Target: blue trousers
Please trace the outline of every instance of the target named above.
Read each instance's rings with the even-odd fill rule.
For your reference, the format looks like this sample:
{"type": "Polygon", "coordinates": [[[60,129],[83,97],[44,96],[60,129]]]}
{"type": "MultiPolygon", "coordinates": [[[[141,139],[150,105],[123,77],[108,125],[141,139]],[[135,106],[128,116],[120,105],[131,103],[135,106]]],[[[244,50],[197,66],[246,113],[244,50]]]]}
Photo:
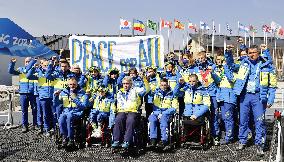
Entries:
{"type": "Polygon", "coordinates": [[[70,140],[74,140],[74,121],[80,119],[83,113],[82,111],[71,110],[75,108],[70,108],[72,109],[65,108],[61,114],[59,118],[59,124],[60,134],[64,136],[65,137],[69,138],[70,140]]]}
{"type": "Polygon", "coordinates": [[[210,98],[211,104],[210,108],[211,112],[211,122],[212,130],[211,128],[212,134],[213,137],[218,137],[220,133],[219,115],[218,108],[218,104],[215,96],[211,96],[210,98]]]}
{"type": "Polygon", "coordinates": [[[153,138],[157,139],[157,128],[158,130],[157,126],[158,122],[159,122],[160,122],[161,139],[163,141],[168,141],[168,131],[169,121],[170,115],[164,115],[164,113],[161,117],[160,121],[159,121],[158,120],[158,115],[152,114],[151,114],[148,119],[149,121],[150,136],[151,140],[153,138]]]}
{"type": "Polygon", "coordinates": [[[30,103],[32,111],[33,119],[33,125],[37,125],[37,112],[36,99],[35,95],[28,93],[24,94],[20,94],[20,103],[22,111],[22,126],[28,126],[28,109],[30,103]]]}
{"type": "Polygon", "coordinates": [[[38,126],[42,126],[43,124],[43,111],[41,106],[40,105],[40,101],[39,96],[36,96],[36,100],[37,114],[37,124],[38,126]]]}
{"type": "Polygon", "coordinates": [[[95,109],[91,109],[91,111],[89,115],[89,118],[91,122],[96,123],[102,123],[103,121],[107,121],[108,117],[109,117],[109,113],[107,112],[101,112],[95,109]]]}
{"type": "Polygon", "coordinates": [[[53,118],[53,126],[55,129],[56,123],[58,123],[59,117],[63,110],[63,104],[60,104],[56,105],[54,101],[52,107],[52,112],[53,116],[52,114],[53,118]]]}
{"type": "Polygon", "coordinates": [[[258,145],[264,146],[266,140],[266,136],[265,117],[265,111],[266,103],[261,102],[259,97],[259,93],[251,94],[253,93],[244,93],[246,94],[240,96],[240,116],[239,141],[242,145],[247,143],[247,138],[249,130],[249,121],[250,113],[249,115],[250,109],[253,115],[253,119],[255,126],[255,144],[258,145]]]}
{"type": "Polygon", "coordinates": [[[136,120],[138,114],[133,112],[129,113],[119,112],[116,117],[115,119],[115,123],[113,131],[113,135],[114,141],[122,141],[122,138],[122,137],[124,133],[124,138],[123,140],[126,142],[132,143],[133,142],[134,128],[135,130],[136,120]]]}
{"type": "Polygon", "coordinates": [[[42,110],[43,114],[43,126],[45,131],[49,131],[51,127],[52,123],[52,98],[46,98],[44,99],[40,99],[40,106],[42,110]]]}
{"type": "Polygon", "coordinates": [[[235,126],[234,117],[234,111],[235,105],[231,103],[224,102],[220,102],[221,111],[222,115],[222,118],[224,122],[226,131],[225,140],[228,142],[233,140],[234,136],[234,124],[235,126]]]}

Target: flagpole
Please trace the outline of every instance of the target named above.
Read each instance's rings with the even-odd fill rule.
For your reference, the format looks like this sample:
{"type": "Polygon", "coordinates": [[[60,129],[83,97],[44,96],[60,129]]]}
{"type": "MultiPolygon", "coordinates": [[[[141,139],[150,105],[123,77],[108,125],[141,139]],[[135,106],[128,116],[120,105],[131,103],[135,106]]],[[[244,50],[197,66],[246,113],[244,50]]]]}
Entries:
{"type": "MultiPolygon", "coordinates": [[[[237,57],[239,57],[239,44],[237,43],[238,44],[237,47],[237,57]]],[[[239,21],[237,22],[238,24],[238,29],[237,34],[239,39],[239,21]]]]}
{"type": "Polygon", "coordinates": [[[252,46],[251,45],[251,42],[250,35],[248,36],[249,38],[248,42],[249,40],[248,44],[249,42],[248,47],[252,46]]]}
{"type": "Polygon", "coordinates": [[[147,35],[146,32],[147,34],[148,24],[148,18],[147,20],[145,28],[145,32],[144,35],[146,36],[147,35]]]}
{"type": "Polygon", "coordinates": [[[133,17],[132,26],[132,37],[134,37],[134,19],[133,17]]]}
{"type": "Polygon", "coordinates": [[[263,35],[264,33],[263,37],[264,41],[264,44],[266,44],[265,39],[266,41],[265,36],[265,30],[263,30],[263,35]]]}
{"type": "Polygon", "coordinates": [[[212,57],[214,57],[214,41],[215,29],[215,25],[213,20],[213,24],[212,37],[212,57]]]}
{"type": "Polygon", "coordinates": [[[244,44],[246,45],[247,40],[247,36],[245,31],[245,39],[244,44]]]}
{"type": "MultiPolygon", "coordinates": [[[[158,22],[157,25],[155,32],[157,36],[158,30],[159,25],[160,27],[160,22],[158,22]]],[[[160,32],[160,34],[161,34],[161,33],[160,32]]]]}
{"type": "Polygon", "coordinates": [[[255,42],[254,44],[255,40],[254,42],[255,38],[255,32],[253,30],[253,39],[252,37],[253,40],[252,41],[254,46],[255,42]]]}
{"type": "Polygon", "coordinates": [[[160,35],[162,35],[161,32],[162,25],[161,24],[161,19],[160,17],[160,22],[159,27],[160,31],[160,35]]]}
{"type": "Polygon", "coordinates": [[[171,29],[173,36],[173,53],[175,49],[175,29],[173,29],[172,31],[171,29]]]}
{"type": "Polygon", "coordinates": [[[188,39],[189,32],[187,31],[186,37],[187,35],[186,44],[186,51],[188,51],[188,45],[189,37],[188,39]]]}
{"type": "Polygon", "coordinates": [[[170,29],[168,27],[168,55],[170,52],[170,29]]]}
{"type": "Polygon", "coordinates": [[[122,18],[120,16],[120,21],[119,34],[119,38],[121,35],[121,20],[122,18]]]}
{"type": "Polygon", "coordinates": [[[220,23],[219,25],[218,34],[219,32],[218,38],[218,42],[220,39],[221,27],[220,23]]]}

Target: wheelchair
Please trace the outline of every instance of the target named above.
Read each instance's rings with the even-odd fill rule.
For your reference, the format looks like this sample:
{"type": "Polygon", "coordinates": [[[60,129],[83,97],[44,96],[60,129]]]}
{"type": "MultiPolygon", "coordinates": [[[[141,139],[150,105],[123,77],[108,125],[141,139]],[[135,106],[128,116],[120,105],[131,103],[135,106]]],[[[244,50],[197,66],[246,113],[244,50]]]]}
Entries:
{"type": "Polygon", "coordinates": [[[72,151],[77,149],[81,149],[85,147],[86,139],[86,131],[87,119],[87,115],[88,109],[86,109],[83,111],[83,115],[80,118],[73,121],[74,135],[74,146],[70,147],[68,147],[64,146],[63,142],[63,138],[61,134],[60,135],[59,123],[56,123],[55,134],[54,139],[55,137],[55,143],[57,147],[57,149],[61,149],[63,148],[67,151],[72,151]]]}
{"type": "MultiPolygon", "coordinates": [[[[180,128],[179,123],[180,125],[179,119],[180,117],[178,113],[175,113],[173,116],[172,114],[169,120],[168,131],[168,149],[164,149],[163,147],[158,146],[154,147],[154,150],[159,151],[164,150],[162,151],[167,151],[175,149],[179,147],[179,134],[180,128]]],[[[158,133],[157,143],[161,143],[162,142],[160,138],[161,138],[161,130],[159,129],[160,127],[160,123],[157,123],[158,131],[157,135],[158,133]]],[[[150,123],[148,123],[148,135],[150,135],[150,123]]],[[[150,136],[148,136],[148,141],[147,146],[151,145],[150,144],[150,136]]]]}
{"type": "Polygon", "coordinates": [[[200,117],[195,120],[191,120],[190,117],[186,116],[182,116],[180,122],[181,127],[180,128],[180,143],[181,147],[186,148],[200,148],[204,150],[206,150],[209,148],[212,141],[211,140],[211,133],[210,120],[210,116],[209,112],[200,117]]]}
{"type": "MultiPolygon", "coordinates": [[[[114,154],[115,153],[131,154],[141,154],[141,152],[145,151],[145,149],[147,145],[148,138],[147,129],[147,121],[146,117],[142,116],[141,113],[138,113],[136,124],[134,131],[133,137],[133,141],[130,145],[128,149],[123,149],[122,151],[121,147],[117,148],[111,148],[111,152],[114,154]]],[[[112,135],[112,139],[113,141],[113,137],[112,135]]]]}
{"type": "Polygon", "coordinates": [[[92,137],[93,128],[91,124],[91,122],[88,122],[86,126],[86,147],[89,147],[93,145],[99,145],[103,147],[103,146],[108,147],[110,147],[111,144],[112,130],[108,128],[108,120],[106,120],[102,122],[102,125],[101,130],[97,130],[100,131],[101,131],[101,137],[92,137]]]}

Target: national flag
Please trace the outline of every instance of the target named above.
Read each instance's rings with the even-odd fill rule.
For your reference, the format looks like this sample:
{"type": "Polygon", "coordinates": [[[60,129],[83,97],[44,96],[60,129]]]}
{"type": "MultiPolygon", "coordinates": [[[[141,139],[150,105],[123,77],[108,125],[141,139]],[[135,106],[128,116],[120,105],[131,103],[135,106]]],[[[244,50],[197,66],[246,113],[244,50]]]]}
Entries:
{"type": "Polygon", "coordinates": [[[270,27],[267,25],[263,25],[262,28],[264,32],[270,33],[271,31],[271,27],[270,27]]]}
{"type": "Polygon", "coordinates": [[[153,21],[149,20],[147,22],[147,27],[153,30],[157,30],[158,25],[156,25],[158,24],[153,21]]]}
{"type": "Polygon", "coordinates": [[[193,29],[196,33],[197,31],[196,25],[195,25],[191,22],[188,23],[188,28],[191,29],[193,29]]]}
{"type": "Polygon", "coordinates": [[[228,30],[230,34],[232,34],[232,30],[227,22],[226,27],[227,31],[228,30]]]}
{"type": "Polygon", "coordinates": [[[135,19],[134,18],[133,25],[133,29],[138,31],[143,32],[145,28],[145,26],[143,22],[139,20],[135,19]]]}
{"type": "Polygon", "coordinates": [[[200,29],[206,30],[204,29],[209,30],[210,30],[210,28],[205,22],[201,21],[200,22],[200,29]]]}
{"type": "Polygon", "coordinates": [[[169,21],[167,21],[163,19],[161,19],[161,28],[171,28],[172,27],[172,23],[169,21]]]}
{"type": "Polygon", "coordinates": [[[280,30],[281,26],[275,22],[273,21],[272,20],[271,24],[270,28],[271,26],[271,31],[274,32],[276,32],[279,28],[280,30]]]}
{"type": "Polygon", "coordinates": [[[183,24],[178,20],[175,19],[174,22],[175,29],[176,28],[183,30],[185,29],[184,24],[183,24]]]}
{"type": "Polygon", "coordinates": [[[281,36],[283,36],[284,34],[284,29],[282,28],[279,29],[277,34],[281,36]]]}
{"type": "Polygon", "coordinates": [[[257,29],[251,25],[249,27],[249,31],[255,33],[257,33],[257,29]]]}
{"type": "Polygon", "coordinates": [[[239,31],[247,32],[248,33],[249,32],[249,28],[242,24],[239,24],[239,31]]]}
{"type": "Polygon", "coordinates": [[[130,22],[126,20],[121,18],[120,21],[120,27],[121,31],[123,29],[130,29],[131,27],[131,22],[130,22]]]}

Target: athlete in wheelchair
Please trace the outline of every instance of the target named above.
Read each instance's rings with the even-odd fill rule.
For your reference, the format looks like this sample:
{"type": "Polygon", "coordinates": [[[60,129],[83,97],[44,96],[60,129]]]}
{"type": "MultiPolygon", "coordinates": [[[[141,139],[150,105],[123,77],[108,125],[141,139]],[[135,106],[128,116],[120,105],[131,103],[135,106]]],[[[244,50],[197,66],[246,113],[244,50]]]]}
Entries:
{"type": "Polygon", "coordinates": [[[143,120],[140,112],[141,102],[141,98],[145,95],[146,91],[145,87],[134,87],[132,83],[133,83],[131,76],[125,76],[122,81],[123,88],[118,91],[117,96],[117,104],[115,112],[117,112],[116,114],[113,131],[113,141],[112,145],[113,151],[121,147],[126,150],[131,146],[143,145],[143,140],[139,137],[143,137],[143,132],[148,132],[146,130],[142,131],[143,127],[146,124],[142,124],[143,120]]]}
{"type": "MultiPolygon", "coordinates": [[[[153,111],[149,117],[148,119],[149,121],[149,132],[150,142],[148,146],[151,148],[155,148],[158,143],[158,147],[163,149],[164,151],[168,150],[173,147],[172,146],[173,142],[174,144],[173,134],[177,133],[177,130],[173,127],[172,122],[174,121],[175,117],[176,110],[178,107],[178,101],[170,87],[168,83],[168,79],[164,78],[160,80],[160,87],[156,89],[154,93],[153,105],[153,111]],[[160,133],[160,137],[158,136],[158,132],[160,133]],[[158,126],[160,129],[160,131],[158,131],[158,126]],[[157,142],[160,141],[159,143],[157,142]]],[[[178,121],[174,122],[177,123],[178,121]]]]}
{"type": "Polygon", "coordinates": [[[175,90],[175,94],[179,94],[181,90],[185,92],[184,97],[185,105],[185,109],[181,120],[181,124],[180,141],[182,146],[191,146],[189,147],[198,146],[202,146],[205,150],[208,146],[210,141],[210,128],[209,117],[210,97],[206,90],[202,87],[200,83],[196,74],[191,74],[189,77],[189,83],[185,83],[184,79],[181,78],[175,90]]]}
{"type": "Polygon", "coordinates": [[[86,145],[89,146],[94,142],[92,141],[100,142],[101,146],[109,146],[110,144],[110,134],[111,134],[109,126],[111,127],[111,124],[109,124],[110,118],[109,120],[110,114],[111,113],[113,113],[114,107],[115,105],[108,92],[108,88],[102,87],[103,86],[99,87],[96,94],[89,99],[92,108],[90,111],[89,118],[89,122],[87,126],[87,136],[86,145]]]}
{"type": "Polygon", "coordinates": [[[82,135],[82,130],[84,127],[84,123],[82,119],[83,117],[83,111],[86,107],[88,104],[88,97],[83,90],[79,88],[78,83],[75,78],[70,78],[68,81],[68,88],[64,89],[60,92],[59,90],[54,93],[55,97],[55,105],[63,104],[63,112],[60,114],[59,119],[59,129],[60,137],[56,136],[56,140],[57,144],[62,146],[63,147],[68,148],[72,148],[76,145],[81,145],[83,141],[81,140],[84,139],[84,135],[82,135]]]}

